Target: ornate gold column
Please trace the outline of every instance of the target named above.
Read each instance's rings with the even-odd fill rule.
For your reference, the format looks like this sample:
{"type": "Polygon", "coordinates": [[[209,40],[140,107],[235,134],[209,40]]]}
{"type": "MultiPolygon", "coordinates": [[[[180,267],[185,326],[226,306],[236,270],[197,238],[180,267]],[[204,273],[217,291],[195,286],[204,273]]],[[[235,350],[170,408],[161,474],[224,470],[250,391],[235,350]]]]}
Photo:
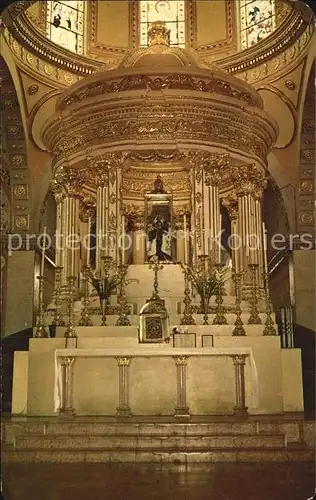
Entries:
{"type": "Polygon", "coordinates": [[[102,272],[102,257],[108,255],[108,184],[108,171],[105,165],[100,165],[95,170],[95,176],[97,189],[96,198],[96,271],[100,273],[102,272]]]}
{"type": "Polygon", "coordinates": [[[53,193],[55,199],[56,205],[56,229],[55,250],[56,254],[55,259],[55,263],[57,267],[62,267],[64,263],[63,262],[63,254],[62,250],[63,246],[62,242],[63,236],[63,200],[65,193],[62,185],[55,179],[50,183],[50,188],[53,193]]]}
{"type": "Polygon", "coordinates": [[[191,195],[192,207],[192,217],[191,228],[193,228],[193,251],[195,260],[199,255],[208,255],[211,259],[213,265],[220,263],[221,259],[220,237],[221,227],[221,222],[219,192],[219,184],[222,178],[223,169],[229,165],[229,156],[226,154],[213,154],[203,151],[197,151],[188,153],[188,158],[192,165],[191,172],[191,177],[192,191],[191,195]]]}
{"type": "Polygon", "coordinates": [[[122,166],[128,154],[124,152],[116,152],[112,153],[106,153],[105,157],[109,168],[109,184],[108,182],[109,190],[108,201],[109,205],[108,236],[108,255],[111,256],[118,264],[120,261],[120,250],[119,245],[120,237],[123,231],[122,224],[121,194],[122,174],[122,166]]]}
{"type": "Polygon", "coordinates": [[[58,239],[58,248],[56,256],[56,261],[59,266],[63,268],[61,279],[62,286],[67,286],[67,276],[73,276],[78,277],[79,271],[80,241],[79,243],[79,205],[82,192],[83,177],[81,171],[67,168],[63,168],[57,172],[51,185],[53,190],[57,195],[59,202],[57,206],[57,226],[60,231],[60,236],[58,239]]]}
{"type": "Polygon", "coordinates": [[[122,166],[127,154],[123,152],[115,152],[111,153],[107,153],[94,157],[88,157],[89,172],[94,176],[97,190],[96,213],[96,270],[102,271],[101,258],[104,256],[111,256],[116,262],[120,262],[120,250],[119,246],[120,236],[122,232],[121,202],[120,195],[121,190],[122,166]]]}
{"type": "Polygon", "coordinates": [[[244,271],[243,280],[243,291],[246,295],[251,287],[251,277],[249,271],[249,264],[258,264],[258,269],[256,278],[258,286],[262,287],[263,261],[262,228],[261,202],[263,191],[266,186],[266,182],[265,174],[254,165],[238,166],[232,167],[232,177],[238,200],[238,216],[237,231],[240,237],[240,241],[242,244],[239,254],[240,264],[240,270],[244,271]]]}

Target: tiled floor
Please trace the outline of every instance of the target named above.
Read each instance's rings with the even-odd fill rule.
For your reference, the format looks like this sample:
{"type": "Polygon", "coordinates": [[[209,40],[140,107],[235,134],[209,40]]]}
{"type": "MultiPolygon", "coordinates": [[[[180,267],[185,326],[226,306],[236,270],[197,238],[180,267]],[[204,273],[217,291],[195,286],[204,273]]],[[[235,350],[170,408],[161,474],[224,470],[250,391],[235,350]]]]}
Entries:
{"type": "Polygon", "coordinates": [[[290,463],[288,464],[219,464],[187,467],[172,465],[159,466],[148,464],[141,465],[73,464],[5,465],[2,472],[4,500],[203,500],[305,500],[313,495],[315,486],[315,476],[314,463],[290,463]]]}

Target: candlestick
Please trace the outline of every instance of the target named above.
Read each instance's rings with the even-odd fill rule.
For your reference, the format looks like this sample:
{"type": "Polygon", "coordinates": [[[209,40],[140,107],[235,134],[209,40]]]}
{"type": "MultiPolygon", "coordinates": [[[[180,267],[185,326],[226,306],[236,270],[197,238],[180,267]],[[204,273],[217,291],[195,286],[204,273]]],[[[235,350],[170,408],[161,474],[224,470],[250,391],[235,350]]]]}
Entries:
{"type": "Polygon", "coordinates": [[[68,287],[68,314],[69,318],[67,327],[65,331],[65,337],[68,338],[76,338],[77,336],[75,329],[74,322],[74,304],[75,284],[76,278],[73,276],[69,276],[67,277],[68,287]]]}
{"type": "Polygon", "coordinates": [[[88,279],[90,274],[90,270],[88,266],[84,266],[82,269],[82,273],[84,284],[84,294],[82,300],[83,307],[82,307],[81,311],[81,315],[79,323],[79,326],[92,326],[93,324],[90,315],[89,307],[90,303],[90,298],[89,283],[88,279]]]}
{"type": "Polygon", "coordinates": [[[118,303],[120,304],[119,316],[116,323],[116,326],[130,326],[131,324],[129,319],[127,316],[129,312],[128,302],[127,302],[125,286],[126,284],[126,276],[128,268],[128,265],[123,264],[119,266],[118,265],[118,269],[120,280],[118,299],[118,303]]]}
{"type": "Polygon", "coordinates": [[[37,278],[39,281],[39,314],[37,320],[37,328],[34,335],[35,338],[47,338],[48,336],[44,323],[44,313],[45,315],[44,306],[44,276],[38,276],[37,278]]]}
{"type": "Polygon", "coordinates": [[[184,216],[183,224],[184,240],[184,264],[188,265],[188,247],[187,228],[187,217],[185,213],[184,216]]]}
{"type": "Polygon", "coordinates": [[[265,224],[263,221],[262,225],[263,237],[263,251],[264,269],[264,273],[268,273],[268,269],[267,254],[267,248],[266,233],[265,224]]]}
{"type": "Polygon", "coordinates": [[[232,276],[235,284],[236,305],[235,306],[236,319],[234,323],[235,327],[233,331],[233,336],[244,336],[246,335],[241,315],[242,314],[241,303],[241,297],[240,290],[241,280],[243,273],[241,272],[237,273],[233,270],[232,276]]]}
{"type": "Polygon", "coordinates": [[[46,240],[46,225],[44,228],[43,236],[42,251],[41,268],[40,275],[43,276],[44,276],[44,272],[45,258],[46,240]]]}
{"type": "Polygon", "coordinates": [[[90,245],[90,241],[91,223],[91,217],[89,217],[88,220],[88,232],[87,245],[86,262],[86,266],[89,267],[90,263],[90,250],[91,252],[90,245]]]}
{"type": "Polygon", "coordinates": [[[125,265],[125,217],[123,214],[121,220],[122,230],[121,247],[121,261],[122,265],[125,265]]]}
{"type": "Polygon", "coordinates": [[[64,326],[65,324],[63,320],[63,317],[61,313],[61,306],[62,302],[61,295],[61,280],[62,272],[63,268],[59,266],[55,268],[55,285],[53,294],[55,305],[54,318],[52,324],[58,326],[64,326]]]}
{"type": "Polygon", "coordinates": [[[261,324],[261,319],[259,315],[257,306],[258,296],[258,289],[256,281],[256,273],[257,275],[258,264],[249,264],[250,271],[251,275],[251,313],[248,322],[248,324],[261,324]]]}
{"type": "Polygon", "coordinates": [[[223,305],[223,301],[224,287],[222,276],[222,270],[224,266],[220,263],[215,265],[216,272],[218,283],[218,288],[216,296],[216,305],[217,303],[216,313],[215,317],[213,321],[213,325],[224,325],[228,324],[227,320],[225,316],[225,309],[223,305]]]}
{"type": "Polygon", "coordinates": [[[189,280],[188,278],[187,271],[183,269],[185,285],[184,292],[184,298],[183,302],[185,306],[184,309],[183,316],[181,319],[181,324],[184,325],[194,325],[196,324],[194,319],[192,315],[192,302],[190,294],[189,280]]]}
{"type": "Polygon", "coordinates": [[[222,220],[222,216],[220,213],[219,220],[219,230],[220,234],[219,241],[217,243],[217,263],[221,263],[221,256],[222,258],[221,251],[221,238],[222,220]]]}

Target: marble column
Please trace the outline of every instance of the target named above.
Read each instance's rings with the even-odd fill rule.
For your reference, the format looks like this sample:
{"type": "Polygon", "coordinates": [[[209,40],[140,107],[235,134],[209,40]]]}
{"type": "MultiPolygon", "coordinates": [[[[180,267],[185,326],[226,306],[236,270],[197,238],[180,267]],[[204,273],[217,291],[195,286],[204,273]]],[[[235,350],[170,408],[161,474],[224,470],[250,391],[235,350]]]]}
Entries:
{"type": "Polygon", "coordinates": [[[62,399],[61,406],[59,412],[60,415],[71,416],[75,415],[75,410],[73,406],[73,368],[75,357],[61,357],[60,362],[62,370],[62,399]]]}
{"type": "Polygon", "coordinates": [[[117,361],[119,372],[119,403],[116,414],[121,417],[127,417],[131,416],[131,409],[129,403],[129,370],[131,359],[130,357],[118,357],[117,361]]]}
{"type": "Polygon", "coordinates": [[[188,356],[175,356],[174,358],[176,366],[177,376],[177,407],[175,408],[175,412],[174,416],[179,417],[190,417],[189,408],[187,404],[186,393],[186,374],[187,362],[188,356]]]}
{"type": "Polygon", "coordinates": [[[238,417],[247,417],[248,413],[245,401],[246,398],[245,393],[245,376],[244,371],[246,355],[236,355],[232,357],[231,355],[235,369],[235,381],[236,401],[236,405],[234,409],[234,415],[238,417]]]}

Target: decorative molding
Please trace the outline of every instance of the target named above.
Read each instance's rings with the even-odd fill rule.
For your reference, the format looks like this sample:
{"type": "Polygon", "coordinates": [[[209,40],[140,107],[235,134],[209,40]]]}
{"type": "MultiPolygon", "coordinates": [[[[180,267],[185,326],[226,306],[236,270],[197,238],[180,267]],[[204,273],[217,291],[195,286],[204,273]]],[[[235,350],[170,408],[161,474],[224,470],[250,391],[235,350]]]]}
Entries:
{"type": "Polygon", "coordinates": [[[98,80],[92,83],[68,93],[57,105],[57,109],[62,110],[69,106],[89,98],[107,94],[136,90],[152,90],[156,91],[169,89],[174,90],[192,90],[194,91],[221,95],[237,99],[251,106],[256,106],[261,107],[261,101],[254,92],[243,91],[237,81],[231,81],[224,80],[219,77],[207,76],[196,76],[192,73],[188,75],[184,74],[173,74],[165,75],[162,70],[162,74],[153,76],[141,74],[131,75],[127,75],[120,78],[108,78],[106,82],[98,80]]]}

